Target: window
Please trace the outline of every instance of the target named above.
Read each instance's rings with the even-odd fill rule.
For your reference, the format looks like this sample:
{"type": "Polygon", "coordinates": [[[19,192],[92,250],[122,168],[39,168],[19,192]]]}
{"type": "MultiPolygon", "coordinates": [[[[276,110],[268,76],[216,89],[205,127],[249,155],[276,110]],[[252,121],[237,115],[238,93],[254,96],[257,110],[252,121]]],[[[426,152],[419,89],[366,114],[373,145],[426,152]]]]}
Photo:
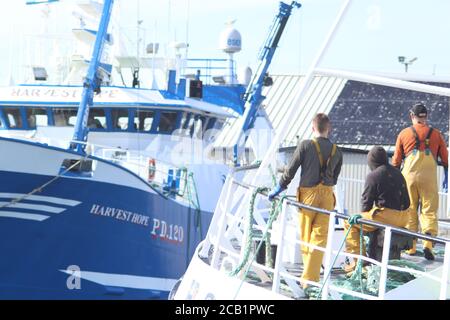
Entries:
{"type": "Polygon", "coordinates": [[[114,109],[111,111],[112,117],[113,129],[126,130],[128,129],[128,117],[129,119],[128,110],[126,109],[114,109]]]}
{"type": "Polygon", "coordinates": [[[139,131],[143,131],[148,132],[151,130],[154,118],[154,112],[152,111],[136,111],[135,113],[134,122],[135,126],[139,131]]]}
{"type": "Polygon", "coordinates": [[[160,132],[167,133],[172,133],[176,126],[177,114],[177,112],[161,112],[161,114],[158,129],[160,132]]]}
{"type": "Polygon", "coordinates": [[[96,108],[92,108],[89,113],[88,122],[88,127],[91,129],[105,129],[107,125],[106,126],[106,121],[105,110],[103,109],[96,108]]]}
{"type": "Polygon", "coordinates": [[[207,126],[207,130],[211,129],[216,128],[217,123],[217,121],[218,123],[217,118],[213,118],[215,117],[211,118],[210,118],[207,126]]]}
{"type": "Polygon", "coordinates": [[[216,129],[220,130],[222,129],[224,125],[226,120],[224,119],[215,119],[216,121],[214,123],[213,128],[216,129]]]}
{"type": "Polygon", "coordinates": [[[76,122],[77,113],[77,109],[69,108],[56,108],[54,109],[53,110],[54,122],[56,127],[75,126],[76,122]]]}
{"type": "Polygon", "coordinates": [[[27,108],[26,112],[28,124],[29,129],[30,128],[35,128],[38,126],[42,127],[44,126],[48,126],[48,118],[47,109],[43,108],[27,108]]]}
{"type": "Polygon", "coordinates": [[[4,111],[6,119],[9,125],[9,128],[14,129],[19,129],[23,128],[22,115],[21,117],[20,109],[18,108],[5,108],[4,111]]]}
{"type": "Polygon", "coordinates": [[[210,119],[212,118],[207,117],[205,119],[204,117],[203,127],[203,131],[204,133],[207,129],[209,125],[210,119]]]}

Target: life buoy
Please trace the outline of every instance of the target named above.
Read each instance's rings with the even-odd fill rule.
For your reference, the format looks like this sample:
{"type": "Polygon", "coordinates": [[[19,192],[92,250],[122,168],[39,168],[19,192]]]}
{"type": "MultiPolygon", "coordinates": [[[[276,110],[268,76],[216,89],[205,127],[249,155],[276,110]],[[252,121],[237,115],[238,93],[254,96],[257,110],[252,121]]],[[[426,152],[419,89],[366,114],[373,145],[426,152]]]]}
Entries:
{"type": "Polygon", "coordinates": [[[153,181],[155,177],[156,169],[156,163],[155,159],[151,158],[148,161],[148,181],[153,181]]]}

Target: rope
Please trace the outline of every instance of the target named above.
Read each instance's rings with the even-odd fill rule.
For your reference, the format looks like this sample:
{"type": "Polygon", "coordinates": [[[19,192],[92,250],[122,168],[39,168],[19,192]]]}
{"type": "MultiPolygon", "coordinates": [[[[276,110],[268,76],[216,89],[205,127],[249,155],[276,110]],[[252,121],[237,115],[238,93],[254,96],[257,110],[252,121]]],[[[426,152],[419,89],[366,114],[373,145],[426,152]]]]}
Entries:
{"type": "MultiPolygon", "coordinates": [[[[277,204],[272,203],[272,207],[273,211],[271,211],[269,219],[265,230],[263,234],[262,239],[266,237],[270,228],[271,228],[272,224],[278,217],[283,202],[286,198],[286,196],[281,196],[277,204]]],[[[255,258],[261,247],[262,243],[261,241],[256,249],[254,254],[244,273],[239,286],[233,299],[235,300],[241,288],[243,283],[247,276],[251,266],[255,258]]],[[[244,257],[240,265],[234,271],[229,274],[233,276],[240,272],[245,265],[248,261],[248,257],[246,262],[244,257]]],[[[257,188],[253,194],[252,193],[251,206],[249,211],[253,214],[254,198],[256,198],[256,194],[259,193],[257,189],[263,189],[263,191],[267,191],[268,188],[257,188]]],[[[246,247],[246,251],[248,251],[248,255],[250,254],[250,247],[246,247]]],[[[249,223],[250,227],[250,232],[252,232],[251,223],[249,223]]],[[[251,247],[252,242],[250,242],[251,247]]],[[[247,244],[248,246],[248,241],[247,244]]]]}
{"type": "MultiPolygon", "coordinates": [[[[359,219],[363,217],[359,214],[357,214],[352,216],[347,220],[350,225],[339,248],[339,249],[331,265],[330,270],[326,276],[317,296],[318,300],[321,296],[323,289],[331,274],[331,270],[332,270],[337,259],[344,245],[353,225],[357,224],[359,219]]],[[[360,252],[362,256],[362,242],[360,242],[360,252]]],[[[362,223],[361,226],[361,233],[360,233],[362,236],[362,223]]],[[[358,263],[358,265],[360,260],[361,262],[361,259],[359,259],[358,263]]]]}
{"type": "MultiPolygon", "coordinates": [[[[254,234],[252,226],[253,213],[254,209],[254,205],[257,194],[269,189],[265,187],[257,187],[253,192],[250,201],[248,214],[247,219],[247,237],[244,252],[243,258],[239,265],[232,271],[230,272],[229,276],[235,276],[244,268],[248,261],[250,256],[251,249],[253,242],[254,234]]],[[[258,250],[262,243],[262,242],[258,245],[258,250]]]]}
{"type": "Polygon", "coordinates": [[[1,206],[0,205],[0,209],[13,205],[20,202],[21,201],[38,192],[42,192],[42,189],[46,188],[46,187],[54,182],[64,175],[66,173],[72,169],[81,162],[81,161],[86,159],[86,157],[83,157],[85,158],[79,160],[69,167],[67,169],[50,180],[42,185],[34,189],[30,192],[20,197],[16,198],[5,204],[1,206]]]}

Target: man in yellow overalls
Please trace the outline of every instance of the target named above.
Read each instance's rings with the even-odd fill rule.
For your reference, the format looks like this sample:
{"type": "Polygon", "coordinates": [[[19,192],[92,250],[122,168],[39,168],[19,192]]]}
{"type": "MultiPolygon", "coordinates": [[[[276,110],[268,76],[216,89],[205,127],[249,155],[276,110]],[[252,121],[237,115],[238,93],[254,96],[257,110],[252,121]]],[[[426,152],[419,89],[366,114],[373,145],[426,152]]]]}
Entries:
{"type": "MultiPolygon", "coordinates": [[[[289,164],[285,170],[277,186],[269,195],[269,201],[288,187],[288,185],[294,177],[299,167],[301,166],[300,184],[297,190],[297,200],[304,204],[332,211],[335,206],[335,199],[332,187],[336,184],[342,165],[342,153],[328,138],[331,128],[330,122],[327,115],[320,113],[314,116],[312,125],[314,140],[304,140],[299,143],[289,164]]],[[[328,230],[329,216],[312,211],[302,209],[299,214],[300,236],[303,242],[322,247],[326,247],[328,230]]],[[[302,279],[311,281],[320,282],[320,269],[323,257],[323,252],[306,246],[302,246],[302,256],[304,267],[302,279]]],[[[309,286],[306,282],[302,282],[304,290],[309,286]]]]}
{"type": "MultiPolygon", "coordinates": [[[[419,219],[422,232],[429,235],[436,236],[438,231],[438,222],[437,213],[439,201],[438,195],[437,176],[437,159],[439,155],[444,167],[444,182],[443,187],[446,188],[447,181],[448,161],[448,152],[446,144],[439,130],[432,128],[427,125],[427,109],[423,103],[416,103],[410,111],[410,117],[413,125],[402,130],[397,138],[395,151],[392,161],[392,165],[400,168],[403,158],[404,162],[402,172],[406,180],[411,204],[409,211],[409,218],[407,228],[412,231],[418,232],[419,219]],[[418,215],[419,205],[420,210],[418,215]]],[[[429,241],[424,241],[423,245],[425,258],[429,260],[434,260],[434,255],[432,249],[432,243],[429,241]]],[[[413,248],[406,252],[413,256],[416,252],[416,241],[414,242],[413,248]]]]}

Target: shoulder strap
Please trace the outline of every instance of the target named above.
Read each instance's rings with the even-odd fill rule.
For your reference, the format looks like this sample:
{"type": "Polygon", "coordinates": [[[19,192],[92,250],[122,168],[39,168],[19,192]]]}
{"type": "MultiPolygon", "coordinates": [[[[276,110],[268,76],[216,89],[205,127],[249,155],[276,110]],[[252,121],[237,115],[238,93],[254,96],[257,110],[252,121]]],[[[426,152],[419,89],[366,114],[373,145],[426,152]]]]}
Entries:
{"type": "Polygon", "coordinates": [[[332,145],[332,149],[326,163],[324,163],[323,158],[318,141],[314,138],[312,141],[314,145],[318,155],[320,166],[320,174],[322,179],[324,178],[326,171],[332,157],[336,154],[337,148],[336,144],[334,144],[332,145]]]}
{"type": "Polygon", "coordinates": [[[332,149],[329,157],[327,161],[326,167],[328,167],[329,164],[332,157],[335,155],[337,148],[336,144],[333,144],[332,147],[332,149]]]}
{"type": "Polygon", "coordinates": [[[414,126],[409,127],[411,128],[416,141],[414,149],[417,150],[419,150],[420,145],[420,141],[416,130],[414,127],[414,126]]]}
{"type": "Polygon", "coordinates": [[[413,126],[411,126],[414,136],[416,140],[415,148],[413,149],[419,150],[420,144],[422,142],[424,142],[425,146],[425,150],[427,151],[429,150],[430,142],[430,138],[432,134],[434,128],[430,127],[428,132],[424,141],[420,141],[418,136],[417,132],[413,126]]]}
{"type": "Polygon", "coordinates": [[[428,142],[430,142],[430,138],[433,131],[433,129],[431,126],[430,128],[427,135],[425,140],[425,144],[426,148],[429,148],[430,143],[428,142]]]}
{"type": "Polygon", "coordinates": [[[317,152],[320,164],[321,169],[323,166],[323,158],[320,148],[320,146],[316,139],[314,139],[316,138],[312,139],[312,142],[315,147],[315,148],[317,152]]]}

